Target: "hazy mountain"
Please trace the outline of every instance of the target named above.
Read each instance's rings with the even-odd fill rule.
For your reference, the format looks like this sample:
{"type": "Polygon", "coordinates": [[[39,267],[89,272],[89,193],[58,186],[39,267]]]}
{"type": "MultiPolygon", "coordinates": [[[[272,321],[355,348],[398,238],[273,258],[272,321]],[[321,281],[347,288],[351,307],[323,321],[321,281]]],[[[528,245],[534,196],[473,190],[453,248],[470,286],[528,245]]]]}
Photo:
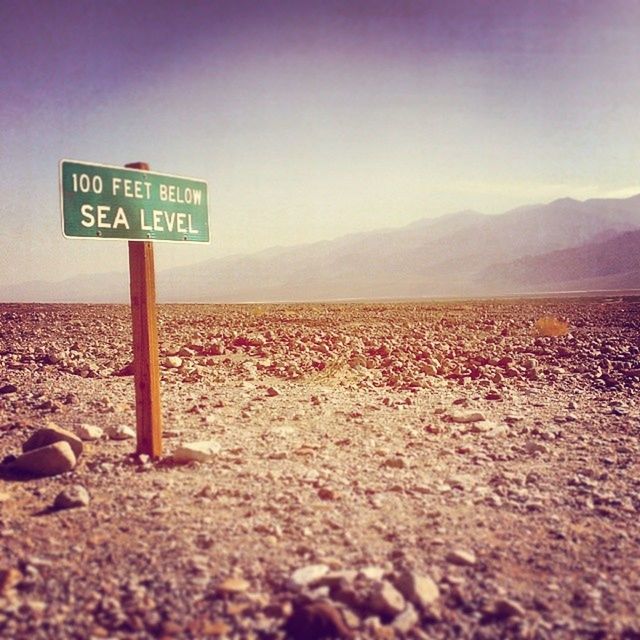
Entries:
{"type": "Polygon", "coordinates": [[[181,292],[189,291],[194,300],[298,300],[336,298],[406,297],[429,295],[477,295],[496,290],[509,292],[509,287],[498,287],[495,277],[490,288],[478,276],[491,266],[595,241],[606,240],[626,231],[640,228],[640,196],[623,200],[590,200],[583,202],[565,198],[546,205],[522,207],[500,215],[490,216],[468,211],[416,222],[405,227],[347,236],[333,241],[271,250],[251,255],[204,262],[194,267],[183,267],[162,273],[159,278],[159,290],[164,300],[180,299],[181,292]]]}
{"type": "MultiPolygon", "coordinates": [[[[625,233],[640,230],[640,199],[640,195],[625,199],[595,199],[582,202],[567,198],[546,204],[517,208],[500,215],[487,215],[470,211],[419,220],[404,227],[349,235],[333,240],[289,247],[276,247],[254,254],[212,259],[195,265],[171,269],[158,274],[158,296],[160,301],[250,301],[479,295],[537,290],[565,290],[569,282],[582,289],[594,287],[596,282],[625,282],[625,289],[640,285],[632,267],[635,235],[625,233]],[[605,271],[598,270],[600,264],[608,266],[605,271]]],[[[0,300],[124,301],[128,299],[128,277],[123,273],[74,278],[58,283],[30,283],[0,288],[0,300]]]]}
{"type": "Polygon", "coordinates": [[[607,240],[589,242],[576,247],[547,253],[537,256],[522,258],[511,262],[489,267],[478,277],[485,288],[494,287],[498,290],[521,291],[628,289],[640,287],[640,229],[616,235],[607,240]]]}
{"type": "Polygon", "coordinates": [[[127,271],[76,276],[62,281],[50,282],[44,280],[0,286],[0,302],[20,301],[25,302],[75,302],[120,303],[129,301],[129,281],[127,271]]]}

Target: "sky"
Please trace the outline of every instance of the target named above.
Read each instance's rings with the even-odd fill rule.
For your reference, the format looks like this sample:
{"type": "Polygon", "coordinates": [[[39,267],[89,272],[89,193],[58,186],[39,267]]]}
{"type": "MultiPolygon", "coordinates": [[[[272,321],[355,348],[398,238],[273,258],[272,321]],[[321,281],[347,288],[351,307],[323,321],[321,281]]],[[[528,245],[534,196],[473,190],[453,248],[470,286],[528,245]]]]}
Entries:
{"type": "Polygon", "coordinates": [[[636,0],[342,0],[290,1],[155,0],[51,1],[0,0],[0,272],[5,283],[65,279],[78,274],[127,270],[126,242],[64,239],[61,232],[58,174],[61,158],[120,166],[133,161],[146,161],[154,171],[205,179],[210,189],[212,245],[162,244],[156,246],[157,269],[203,261],[213,257],[339,237],[345,234],[407,224],[417,219],[470,208],[494,215],[513,207],[560,198],[626,197],[640,192],[640,2],[636,0]]]}

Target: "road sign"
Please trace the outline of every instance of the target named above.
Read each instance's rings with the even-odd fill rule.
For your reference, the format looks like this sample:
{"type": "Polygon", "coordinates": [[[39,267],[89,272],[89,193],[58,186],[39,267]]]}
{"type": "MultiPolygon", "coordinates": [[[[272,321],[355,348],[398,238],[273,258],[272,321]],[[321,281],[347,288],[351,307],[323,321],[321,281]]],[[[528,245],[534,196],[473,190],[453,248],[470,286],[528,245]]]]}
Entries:
{"type": "Polygon", "coordinates": [[[125,168],[66,160],[60,162],[61,207],[64,236],[70,238],[85,238],[210,243],[207,183],[201,180],[181,177],[138,169],[125,168]]]}

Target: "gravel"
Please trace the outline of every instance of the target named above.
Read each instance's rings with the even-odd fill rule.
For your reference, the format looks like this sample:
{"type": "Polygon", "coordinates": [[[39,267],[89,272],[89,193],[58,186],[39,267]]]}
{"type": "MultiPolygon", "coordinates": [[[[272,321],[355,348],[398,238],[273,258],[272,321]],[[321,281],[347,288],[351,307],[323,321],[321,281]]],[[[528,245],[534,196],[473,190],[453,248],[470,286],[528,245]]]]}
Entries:
{"type": "Polygon", "coordinates": [[[135,454],[135,426],[129,308],[109,305],[0,305],[0,389],[0,429],[2,488],[0,495],[0,637],[40,640],[52,638],[418,638],[639,638],[637,553],[640,542],[640,342],[640,299],[639,298],[387,304],[160,306],[159,315],[165,456],[157,461],[135,454]],[[27,441],[50,424],[87,439],[77,463],[68,441],[40,446],[26,455],[62,447],[76,465],[49,477],[13,473],[12,466],[27,441]],[[218,443],[208,455],[178,465],[170,455],[184,443],[218,443]],[[554,337],[535,334],[535,321],[545,315],[567,319],[570,333],[554,337]],[[91,497],[86,508],[52,509],[61,493],[91,497]]]}

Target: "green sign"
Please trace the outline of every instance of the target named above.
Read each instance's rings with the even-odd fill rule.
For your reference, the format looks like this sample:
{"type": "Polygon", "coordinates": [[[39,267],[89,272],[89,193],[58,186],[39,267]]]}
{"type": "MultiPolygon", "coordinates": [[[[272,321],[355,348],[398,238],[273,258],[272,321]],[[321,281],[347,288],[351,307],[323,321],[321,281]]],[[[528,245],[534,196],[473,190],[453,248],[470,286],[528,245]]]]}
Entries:
{"type": "Polygon", "coordinates": [[[201,180],[179,177],[147,171],[63,160],[60,165],[61,204],[64,236],[70,238],[91,238],[183,242],[210,242],[207,183],[201,180]]]}

